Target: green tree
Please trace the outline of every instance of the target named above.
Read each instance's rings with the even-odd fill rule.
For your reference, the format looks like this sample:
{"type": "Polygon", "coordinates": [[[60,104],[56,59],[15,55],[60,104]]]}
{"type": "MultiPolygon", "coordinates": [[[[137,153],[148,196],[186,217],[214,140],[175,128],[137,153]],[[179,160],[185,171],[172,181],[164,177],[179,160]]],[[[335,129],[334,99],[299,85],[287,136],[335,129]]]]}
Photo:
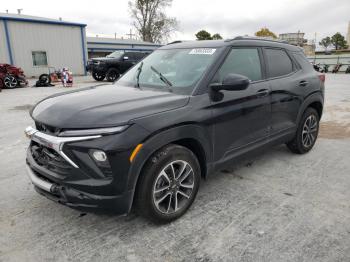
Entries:
{"type": "Polygon", "coordinates": [[[212,35],[212,39],[215,40],[219,40],[223,39],[221,35],[218,33],[214,33],[216,34],[212,35]]]}
{"type": "Polygon", "coordinates": [[[324,38],[319,42],[320,47],[321,46],[323,46],[326,51],[327,51],[328,47],[332,45],[331,38],[328,36],[324,38]]]}
{"type": "Polygon", "coordinates": [[[129,11],[133,20],[133,24],[142,40],[157,43],[159,43],[168,38],[173,31],[176,31],[178,24],[177,18],[168,17],[165,13],[165,8],[171,6],[173,0],[133,0],[129,2],[129,11]]]}
{"type": "Polygon", "coordinates": [[[276,34],[275,34],[267,28],[265,27],[266,28],[262,28],[254,34],[257,36],[260,37],[271,37],[275,39],[277,38],[276,34]]]}
{"type": "Polygon", "coordinates": [[[334,47],[337,50],[346,49],[348,46],[344,36],[342,35],[338,32],[332,36],[331,39],[331,43],[334,47]]]}
{"type": "Polygon", "coordinates": [[[195,35],[198,41],[199,40],[212,40],[212,37],[210,33],[205,30],[200,30],[202,31],[197,32],[195,35]]]}

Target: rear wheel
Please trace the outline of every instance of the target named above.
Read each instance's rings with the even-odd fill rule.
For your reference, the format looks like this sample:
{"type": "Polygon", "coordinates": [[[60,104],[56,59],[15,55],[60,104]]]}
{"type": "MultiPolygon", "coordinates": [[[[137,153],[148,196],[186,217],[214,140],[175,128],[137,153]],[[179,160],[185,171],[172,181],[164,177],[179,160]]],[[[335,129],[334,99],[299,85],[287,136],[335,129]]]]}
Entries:
{"type": "Polygon", "coordinates": [[[120,73],[117,69],[113,68],[110,68],[107,72],[106,79],[108,80],[106,81],[113,82],[119,78],[120,74],[120,73]]]}
{"type": "Polygon", "coordinates": [[[4,84],[6,88],[10,88],[10,89],[14,88],[18,85],[18,81],[17,80],[14,76],[10,75],[6,75],[8,76],[5,76],[4,80],[4,84]]]}
{"type": "Polygon", "coordinates": [[[138,187],[136,199],[137,205],[137,210],[143,215],[155,222],[160,223],[164,223],[172,221],[183,215],[191,205],[194,200],[198,190],[200,182],[200,167],[197,158],[191,151],[184,147],[176,145],[168,145],[154,154],[148,161],[141,175],[138,187]]]}
{"type": "Polygon", "coordinates": [[[105,77],[105,74],[94,72],[93,71],[92,76],[96,81],[103,81],[105,77]]]}
{"type": "Polygon", "coordinates": [[[313,108],[307,108],[304,113],[299,124],[296,135],[293,140],[288,143],[287,142],[287,146],[293,153],[302,154],[306,153],[312,149],[316,141],[318,135],[319,129],[319,116],[317,111],[313,108]]]}

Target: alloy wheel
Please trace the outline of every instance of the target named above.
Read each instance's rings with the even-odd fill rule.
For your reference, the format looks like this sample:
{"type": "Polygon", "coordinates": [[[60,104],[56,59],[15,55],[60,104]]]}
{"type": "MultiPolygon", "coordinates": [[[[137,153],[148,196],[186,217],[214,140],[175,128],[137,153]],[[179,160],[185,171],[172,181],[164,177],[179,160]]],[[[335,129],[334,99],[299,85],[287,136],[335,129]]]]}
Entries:
{"type": "Polygon", "coordinates": [[[7,88],[13,88],[17,86],[17,79],[13,76],[9,75],[11,76],[6,76],[4,80],[4,83],[7,88]]]}
{"type": "Polygon", "coordinates": [[[153,202],[157,210],[162,213],[167,214],[171,214],[177,212],[186,206],[190,199],[194,188],[195,178],[193,169],[189,163],[185,161],[181,160],[177,160],[172,162],[165,166],[159,174],[156,179],[153,188],[153,202]]]}
{"type": "Polygon", "coordinates": [[[317,119],[315,115],[311,115],[307,117],[304,123],[302,131],[302,140],[303,146],[307,148],[311,147],[314,143],[316,139],[317,135],[318,128],[318,124],[317,119]]]}
{"type": "Polygon", "coordinates": [[[105,75],[101,74],[95,72],[94,74],[93,72],[93,75],[94,79],[98,81],[102,81],[105,77],[105,75]]]}

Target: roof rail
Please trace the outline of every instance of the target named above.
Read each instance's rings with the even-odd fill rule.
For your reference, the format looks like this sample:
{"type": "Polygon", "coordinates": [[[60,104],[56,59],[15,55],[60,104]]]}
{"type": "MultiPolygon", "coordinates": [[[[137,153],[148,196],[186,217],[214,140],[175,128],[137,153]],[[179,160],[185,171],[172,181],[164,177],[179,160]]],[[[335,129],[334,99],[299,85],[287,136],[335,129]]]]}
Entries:
{"type": "Polygon", "coordinates": [[[171,42],[166,45],[168,45],[180,43],[184,42],[181,40],[177,40],[172,42],[171,42]]]}
{"type": "Polygon", "coordinates": [[[239,36],[235,37],[231,39],[226,39],[225,42],[230,42],[236,40],[252,40],[267,41],[271,42],[286,43],[288,44],[288,41],[284,40],[275,39],[271,39],[262,37],[243,36],[239,36]]]}

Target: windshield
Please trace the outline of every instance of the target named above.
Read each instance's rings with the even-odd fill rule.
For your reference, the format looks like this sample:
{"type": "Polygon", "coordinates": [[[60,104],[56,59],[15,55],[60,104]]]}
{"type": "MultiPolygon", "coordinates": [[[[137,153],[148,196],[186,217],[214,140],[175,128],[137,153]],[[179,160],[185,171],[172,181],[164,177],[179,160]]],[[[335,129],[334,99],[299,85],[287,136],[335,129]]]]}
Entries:
{"type": "Polygon", "coordinates": [[[176,93],[185,94],[191,94],[195,85],[209,65],[210,65],[217,53],[217,49],[209,48],[197,48],[193,49],[181,49],[157,50],[145,58],[142,62],[135,66],[117,81],[118,84],[143,88],[152,88],[168,90],[176,93]]]}
{"type": "Polygon", "coordinates": [[[120,58],[124,53],[124,51],[115,51],[110,54],[105,57],[112,58],[120,58]]]}

